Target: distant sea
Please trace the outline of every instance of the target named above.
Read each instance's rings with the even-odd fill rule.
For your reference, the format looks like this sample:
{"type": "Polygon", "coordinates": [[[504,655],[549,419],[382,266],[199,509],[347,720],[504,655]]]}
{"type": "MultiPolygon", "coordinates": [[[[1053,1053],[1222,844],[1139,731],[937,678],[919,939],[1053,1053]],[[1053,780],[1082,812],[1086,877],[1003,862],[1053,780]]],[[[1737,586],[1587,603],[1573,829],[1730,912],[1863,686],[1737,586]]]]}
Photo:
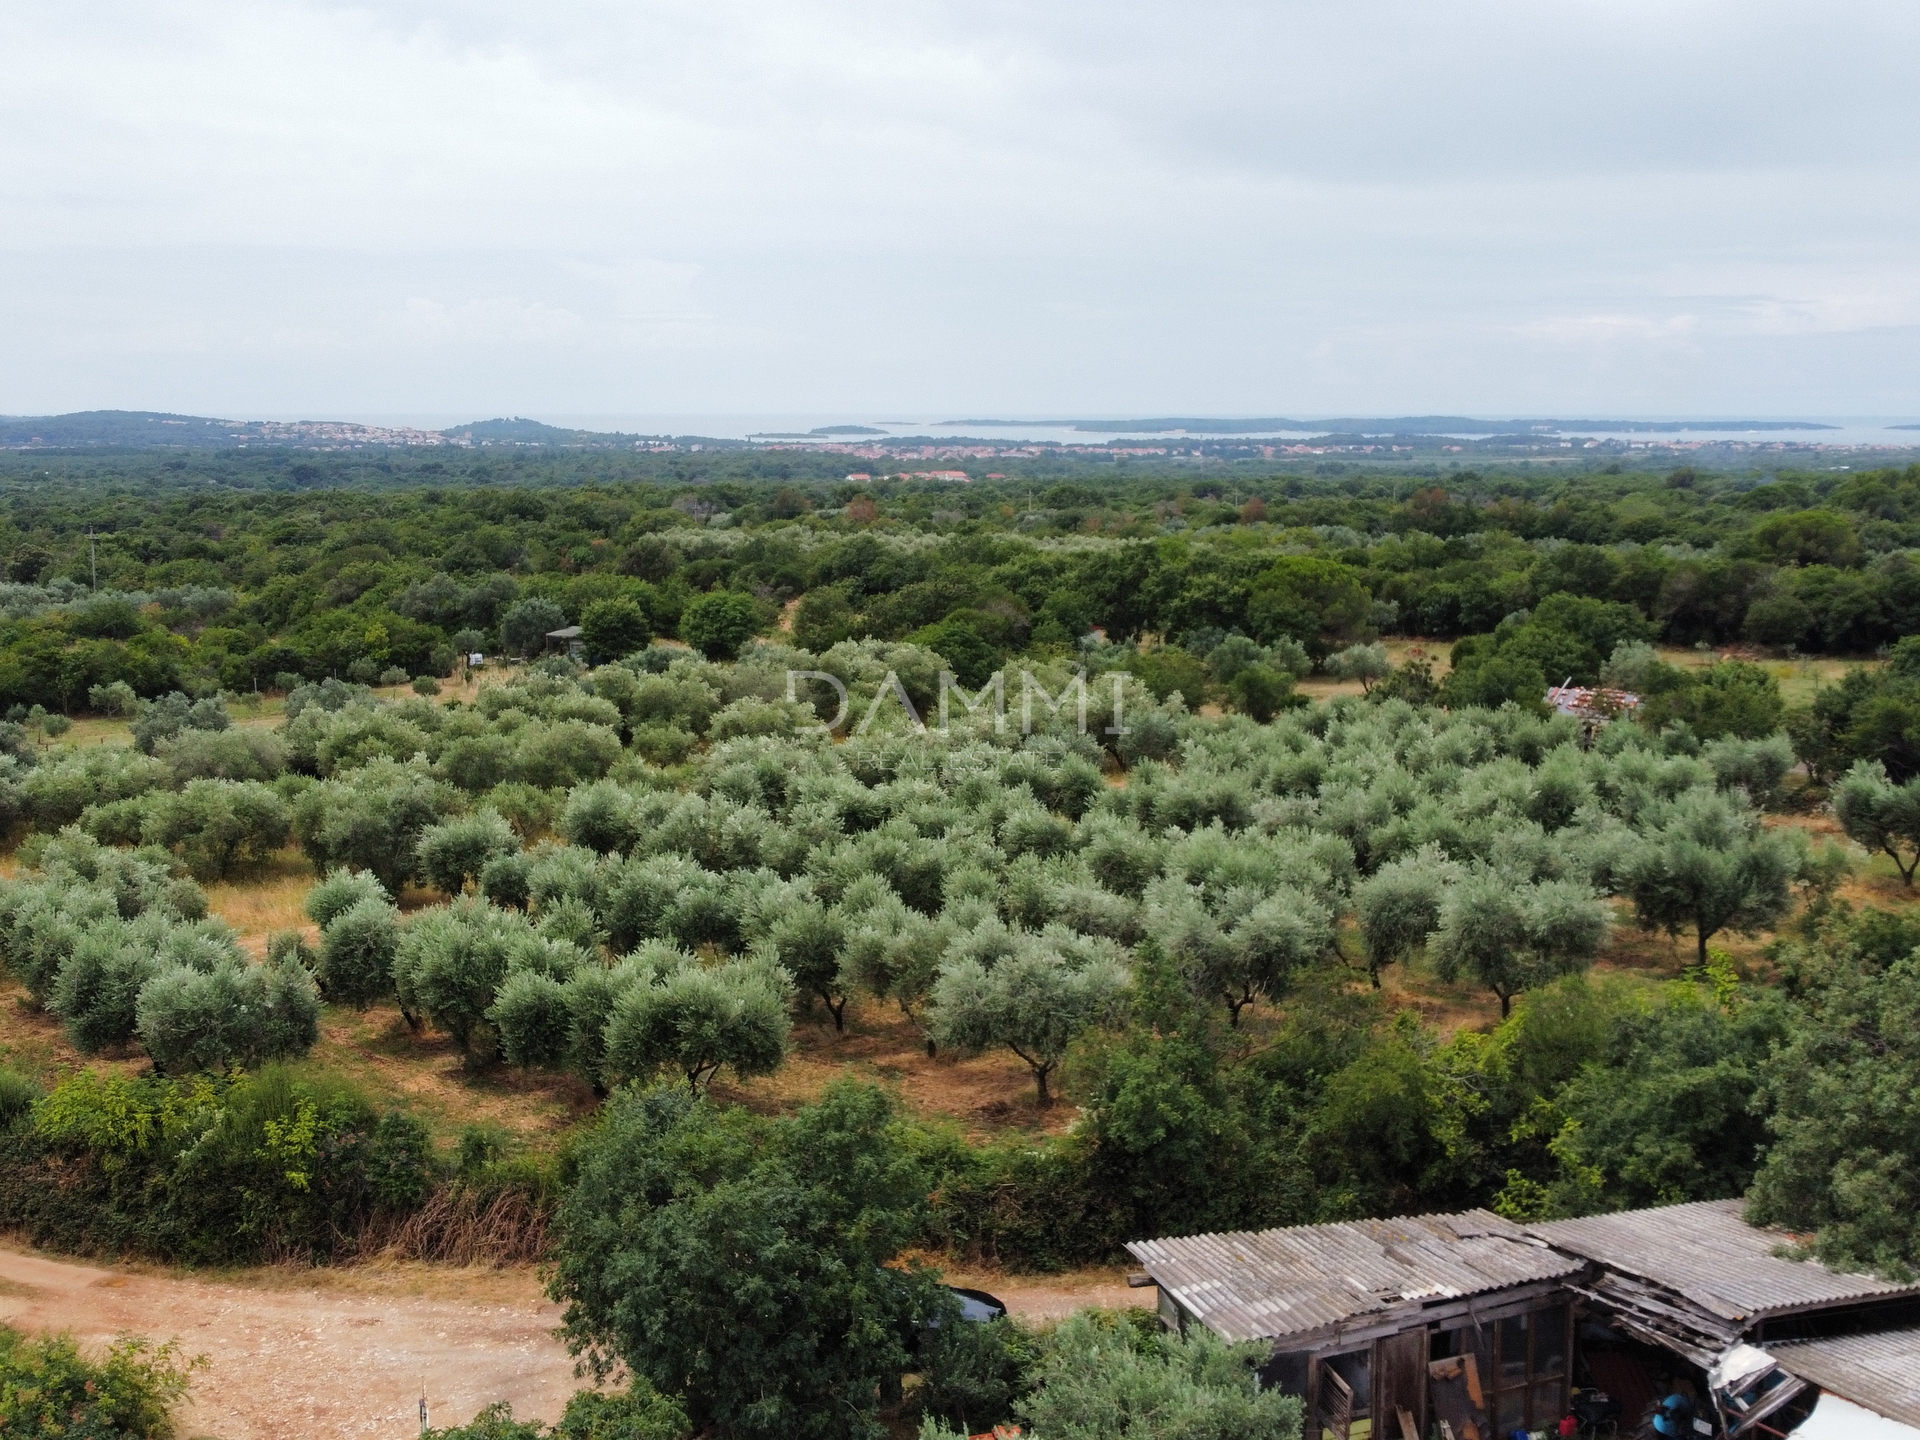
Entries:
{"type": "MultiPolygon", "coordinates": [[[[1173,432],[1089,430],[1047,424],[956,425],[949,414],[918,417],[900,412],[779,414],[590,414],[534,411],[524,417],[560,427],[594,431],[739,439],[801,436],[840,442],[913,436],[1089,444],[1130,440],[1150,444],[1181,438],[1173,432]],[[811,432],[842,426],[865,426],[884,433],[872,436],[842,433],[815,435],[811,432]]],[[[1641,443],[1730,441],[1811,443],[1906,448],[1920,447],[1920,429],[1896,430],[1890,426],[1920,423],[1920,417],[1845,417],[1799,416],[1793,418],[1835,428],[1678,431],[1613,430],[1581,427],[1579,435],[1641,443]]],[[[438,430],[493,417],[475,412],[348,414],[324,417],[362,423],[438,430]]],[[[1325,429],[1212,431],[1191,437],[1218,440],[1237,438],[1295,439],[1326,433],[1325,429]]],[[[1494,430],[1441,432],[1465,438],[1482,438],[1494,430]]],[[[315,416],[234,417],[239,418],[311,419],[315,416]]],[[[1660,417],[1618,417],[1643,422],[1660,417]]],[[[1075,417],[1092,421],[1100,416],[1075,417]]]]}

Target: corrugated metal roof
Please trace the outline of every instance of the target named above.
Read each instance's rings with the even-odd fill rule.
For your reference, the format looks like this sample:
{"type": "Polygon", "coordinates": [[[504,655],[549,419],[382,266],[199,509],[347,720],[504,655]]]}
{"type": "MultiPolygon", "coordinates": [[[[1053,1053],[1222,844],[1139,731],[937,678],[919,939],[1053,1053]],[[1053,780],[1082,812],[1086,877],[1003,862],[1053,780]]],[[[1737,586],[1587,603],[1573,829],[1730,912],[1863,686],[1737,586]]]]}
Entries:
{"type": "Polygon", "coordinates": [[[1868,1409],[1910,1425],[1920,1426],[1920,1328],[1898,1330],[1792,1342],[1772,1342],[1765,1347],[1787,1371],[1868,1409]]]}
{"type": "Polygon", "coordinates": [[[1412,1301],[1451,1299],[1571,1274],[1585,1267],[1528,1239],[1518,1227],[1487,1211],[1138,1241],[1126,1247],[1165,1291],[1216,1334],[1232,1342],[1300,1334],[1412,1301]]]}
{"type": "Polygon", "coordinates": [[[1787,1234],[1746,1224],[1741,1200],[1701,1202],[1529,1225],[1526,1231],[1554,1246],[1662,1286],[1721,1318],[1745,1322],[1772,1314],[1860,1299],[1916,1292],[1920,1286],[1895,1284],[1869,1275],[1835,1272],[1815,1261],[1793,1261],[1771,1253],[1792,1239],[1787,1234]]]}

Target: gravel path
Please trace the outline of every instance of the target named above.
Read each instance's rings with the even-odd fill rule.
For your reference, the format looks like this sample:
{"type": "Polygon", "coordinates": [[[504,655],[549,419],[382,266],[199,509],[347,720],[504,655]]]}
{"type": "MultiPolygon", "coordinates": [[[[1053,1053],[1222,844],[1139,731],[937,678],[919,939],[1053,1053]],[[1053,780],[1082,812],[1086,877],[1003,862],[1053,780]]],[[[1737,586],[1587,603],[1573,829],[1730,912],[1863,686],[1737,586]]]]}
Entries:
{"type": "MultiPolygon", "coordinates": [[[[570,1358],[552,1333],[560,1316],[529,1267],[500,1270],[407,1265],[307,1270],[257,1270],[206,1279],[153,1267],[114,1267],[73,1262],[18,1248],[0,1248],[0,1320],[29,1331],[70,1331],[84,1346],[100,1346],[124,1332],[180,1341],[185,1352],[209,1359],[180,1418],[182,1436],[240,1440],[418,1436],[417,1403],[424,1387],[434,1425],[462,1424],[487,1404],[506,1399],[520,1418],[557,1419],[577,1385],[570,1358]]],[[[1150,1305],[1154,1292],[1127,1290],[1123,1271],[1106,1269],[1049,1277],[948,1271],[949,1282],[990,1290],[1026,1319],[1056,1319],[1084,1306],[1150,1305]]]]}
{"type": "Polygon", "coordinates": [[[412,1437],[418,1434],[417,1405],[424,1386],[434,1424],[463,1423],[486,1404],[507,1399],[521,1418],[556,1419],[577,1386],[570,1358],[552,1333],[559,1316],[531,1271],[437,1271],[425,1266],[294,1272],[250,1272],[236,1279],[183,1278],[164,1272],[91,1266],[15,1249],[0,1249],[0,1319],[26,1330],[70,1330],[83,1345],[102,1344],[123,1332],[179,1341],[187,1352],[209,1358],[180,1417],[182,1435],[252,1440],[256,1437],[412,1437]]]}

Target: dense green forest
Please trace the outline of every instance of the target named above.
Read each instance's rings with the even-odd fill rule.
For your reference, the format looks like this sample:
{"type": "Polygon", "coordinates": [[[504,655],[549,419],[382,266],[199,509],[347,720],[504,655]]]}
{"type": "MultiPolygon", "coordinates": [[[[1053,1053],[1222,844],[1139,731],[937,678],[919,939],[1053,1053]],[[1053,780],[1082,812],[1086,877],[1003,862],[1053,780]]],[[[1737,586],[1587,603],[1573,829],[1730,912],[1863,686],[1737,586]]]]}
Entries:
{"type": "MultiPolygon", "coordinates": [[[[0,1072],[0,1223],[51,1244],[212,1264],[292,1256],[547,1257],[572,1343],[630,1390],[581,1402],[553,1434],[848,1434],[867,1426],[909,1370],[930,1432],[1022,1415],[1046,1435],[1124,1392],[1213,1419],[1181,1433],[1289,1435],[1299,1419],[1224,1350],[1085,1319],[1040,1338],[1013,1327],[934,1326],[944,1292],[903,1251],[1047,1269],[1109,1260],[1128,1238],[1485,1205],[1524,1218],[1741,1194],[1837,1262],[1904,1274],[1920,1262],[1912,1004],[1920,918],[1906,901],[1920,849],[1920,474],[1290,475],[1077,469],[966,485],[839,481],[763,455],[332,460],[226,452],[189,458],[97,457],[5,473],[0,801],[19,869],[0,885],[0,953],[23,1006],[85,1061],[52,1076],[0,1072]],[[596,1107],[551,1150],[520,1154],[480,1127],[451,1146],[312,1058],[327,1018],[385,1007],[405,1035],[446,1037],[470,1074],[572,1075],[596,1107]],[[986,1140],[854,1079],[775,1105],[728,1099],[790,1065],[799,1024],[833,1030],[897,1015],[929,1057],[1017,1056],[1035,1123],[986,1140]],[[304,928],[248,938],[211,911],[209,894],[291,864],[305,876],[304,928]],[[1549,712],[1545,687],[1566,677],[1633,689],[1645,703],[1605,726],[1549,712]],[[1824,689],[1789,698],[1767,661],[1791,648],[1849,659],[1824,689]],[[1408,974],[1447,989],[1471,1020],[1440,1027],[1395,1001],[1408,974]],[[1606,963],[1638,934],[1673,942],[1637,968],[1606,963]],[[1401,640],[1446,640],[1446,666],[1401,640]]],[[[472,1435],[548,1434],[495,1414],[472,1435]]]]}
{"type": "Polygon", "coordinates": [[[139,696],[282,688],[301,680],[447,674],[457,653],[521,653],[547,629],[588,622],[596,660],[681,631],[691,605],[699,645],[720,656],[797,599],[792,636],[816,652],[846,638],[932,642],[968,678],[1034,646],[1054,654],[1089,635],[1164,644],[1162,694],[1226,634],[1303,645],[1310,660],[1386,633],[1473,641],[1455,658],[1474,699],[1520,698],[1537,679],[1591,681],[1620,637],[1684,646],[1741,643],[1863,657],[1920,628],[1920,470],[1765,478],[1705,472],[1398,476],[1265,474],[1235,466],[1207,467],[1199,480],[1091,462],[973,484],[830,481],[841,457],[752,454],[464,458],[282,456],[232,451],[182,457],[11,457],[1,471],[0,704],[84,711],[93,687],[124,681],[139,696]]]}

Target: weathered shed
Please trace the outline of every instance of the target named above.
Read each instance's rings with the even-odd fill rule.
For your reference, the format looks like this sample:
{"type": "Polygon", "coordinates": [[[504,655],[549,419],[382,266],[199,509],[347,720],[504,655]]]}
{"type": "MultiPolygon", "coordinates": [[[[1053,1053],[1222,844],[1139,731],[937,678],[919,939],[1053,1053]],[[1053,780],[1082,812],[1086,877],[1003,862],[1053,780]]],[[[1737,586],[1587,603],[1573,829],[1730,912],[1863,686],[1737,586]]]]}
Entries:
{"type": "Polygon", "coordinates": [[[1306,1399],[1308,1440],[1420,1440],[1432,1415],[1461,1440],[1551,1429],[1570,1408],[1613,1413],[1630,1425],[1656,1399],[1678,1388],[1716,1421],[1711,1433],[1743,1439],[1786,1434],[1818,1412],[1823,1389],[1898,1423],[1920,1426],[1920,1285],[1835,1270],[1803,1256],[1792,1235],[1747,1224],[1739,1201],[1714,1201],[1523,1225],[1483,1211],[1139,1241],[1127,1247],[1160,1288],[1160,1315],[1170,1325],[1200,1324],[1229,1341],[1262,1341],[1273,1349],[1262,1380],[1306,1399]]]}
{"type": "Polygon", "coordinates": [[[1430,1406],[1451,1416],[1455,1434],[1469,1415],[1482,1435],[1553,1424],[1566,1410],[1572,1337],[1567,1282],[1588,1268],[1489,1211],[1150,1240],[1127,1246],[1160,1288],[1162,1317],[1171,1325],[1198,1323],[1229,1341],[1266,1340],[1274,1349],[1262,1378],[1307,1400],[1308,1434],[1340,1437],[1426,1435],[1430,1406]]]}
{"type": "Polygon", "coordinates": [[[1771,1343],[1768,1348],[1790,1373],[1883,1416],[1920,1429],[1920,1328],[1899,1329],[1771,1343]]]}
{"type": "Polygon", "coordinates": [[[1920,1287],[1838,1270],[1787,1255],[1796,1236],[1747,1224],[1739,1199],[1685,1204],[1533,1224],[1526,1232],[1560,1250],[1596,1262],[1596,1272],[1580,1293],[1608,1310],[1617,1324],[1704,1365],[1737,1339],[1767,1340],[1769,1321],[1920,1295],[1920,1287]]]}

